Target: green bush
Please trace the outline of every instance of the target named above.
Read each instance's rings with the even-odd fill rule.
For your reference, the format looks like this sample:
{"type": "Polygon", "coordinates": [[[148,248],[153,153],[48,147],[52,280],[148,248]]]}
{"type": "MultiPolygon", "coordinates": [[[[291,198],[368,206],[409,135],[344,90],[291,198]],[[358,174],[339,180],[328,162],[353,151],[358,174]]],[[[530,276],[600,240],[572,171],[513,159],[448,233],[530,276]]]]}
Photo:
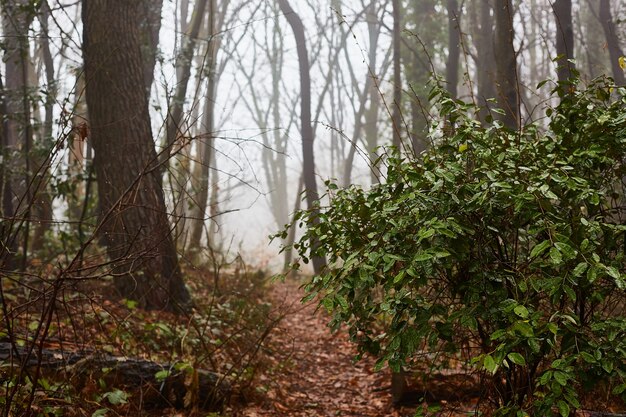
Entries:
{"type": "Polygon", "coordinates": [[[328,257],[331,267],[311,281],[307,288],[310,298],[321,296],[321,304],[332,313],[332,326],[345,324],[362,351],[376,354],[380,368],[388,363],[392,369],[433,357],[427,353],[447,352],[453,355],[467,352],[468,365],[481,372],[501,415],[568,415],[580,407],[581,393],[596,389],[624,399],[626,374],[625,267],[626,241],[625,208],[626,89],[613,90],[608,80],[597,80],[587,89],[564,95],[558,108],[547,108],[544,123],[527,125],[521,132],[512,132],[496,122],[486,127],[469,116],[476,113],[475,107],[449,98],[441,87],[435,86],[431,95],[443,121],[430,127],[435,145],[419,158],[388,157],[385,182],[366,190],[356,187],[341,189],[328,181],[329,205],[322,207],[316,223],[311,212],[300,211],[295,222],[306,226],[302,239],[295,246],[305,262],[316,254],[328,257]],[[308,243],[313,235],[321,242],[314,248],[308,243]]]}

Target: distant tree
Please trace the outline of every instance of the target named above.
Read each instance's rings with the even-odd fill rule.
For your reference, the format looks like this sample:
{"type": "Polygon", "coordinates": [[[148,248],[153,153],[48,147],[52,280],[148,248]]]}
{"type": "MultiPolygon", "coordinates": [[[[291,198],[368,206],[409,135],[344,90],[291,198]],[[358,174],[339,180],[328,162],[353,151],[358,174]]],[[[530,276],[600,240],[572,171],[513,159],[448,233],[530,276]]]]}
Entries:
{"type": "Polygon", "coordinates": [[[168,105],[168,113],[166,123],[166,149],[161,154],[160,162],[164,168],[167,164],[171,153],[176,151],[173,147],[178,137],[181,133],[181,125],[183,117],[183,108],[191,75],[191,70],[197,41],[201,28],[206,16],[206,11],[210,0],[197,0],[195,4],[188,30],[184,35],[179,53],[176,59],[177,83],[175,91],[168,105]]]}
{"type": "Polygon", "coordinates": [[[574,37],[572,17],[572,4],[571,0],[556,0],[553,5],[553,9],[557,28],[556,39],[557,61],[558,69],[557,67],[558,81],[565,82],[571,78],[574,64],[570,61],[574,59],[574,37]]]}
{"type": "Polygon", "coordinates": [[[616,83],[621,86],[626,85],[626,79],[624,72],[619,63],[619,59],[625,55],[619,43],[618,30],[612,15],[610,0],[600,0],[599,19],[604,31],[609,52],[613,77],[616,83]]]}
{"type": "MultiPolygon", "coordinates": [[[[299,15],[293,9],[287,0],[278,0],[279,7],[290,25],[295,36],[298,57],[300,74],[301,114],[300,113],[303,159],[303,173],[305,188],[305,192],[308,208],[313,214],[319,211],[318,204],[319,197],[317,187],[315,173],[314,151],[313,149],[314,135],[311,122],[311,91],[310,66],[303,25],[299,15]]],[[[316,256],[312,258],[313,267],[316,274],[320,273],[326,265],[326,261],[324,257],[316,256]]],[[[318,246],[315,238],[310,243],[312,247],[318,246]]],[[[316,215],[312,216],[317,219],[316,215]]]]}
{"type": "Polygon", "coordinates": [[[24,269],[28,250],[28,242],[33,192],[30,179],[33,168],[30,157],[33,145],[33,135],[31,123],[29,74],[31,65],[30,56],[29,29],[36,13],[28,0],[16,0],[2,3],[2,21],[5,70],[5,79],[3,99],[7,110],[4,114],[4,155],[7,159],[4,163],[3,187],[5,196],[3,217],[14,219],[9,246],[13,248],[7,256],[7,265],[18,266],[14,262],[18,246],[21,246],[22,257],[21,268],[24,269]]]}
{"type": "Polygon", "coordinates": [[[480,120],[484,122],[488,114],[490,113],[488,100],[496,96],[496,79],[494,45],[494,27],[492,15],[492,0],[481,0],[470,5],[470,16],[472,32],[476,53],[473,57],[475,66],[478,70],[475,71],[475,75],[477,87],[477,103],[479,107],[479,114],[480,120]]]}
{"type": "Polygon", "coordinates": [[[499,107],[502,107],[505,113],[501,118],[502,122],[508,127],[512,129],[518,129],[521,123],[520,110],[520,97],[516,53],[514,46],[514,30],[513,19],[514,9],[511,0],[496,1],[494,10],[496,33],[494,44],[494,48],[496,67],[497,95],[499,107]]]}
{"type": "Polygon", "coordinates": [[[447,88],[450,93],[451,97],[456,98],[458,93],[457,93],[459,78],[459,68],[461,40],[460,15],[460,8],[457,0],[447,0],[446,6],[448,19],[448,55],[446,65],[446,76],[447,88]]]}
{"type": "Polygon", "coordinates": [[[113,265],[112,273],[117,288],[123,296],[139,300],[143,308],[177,310],[190,306],[190,296],[184,284],[168,222],[161,181],[161,176],[151,130],[148,102],[144,81],[144,69],[138,23],[140,19],[140,4],[123,0],[83,0],[83,49],[86,85],[86,98],[91,124],[91,139],[95,152],[95,165],[101,218],[99,232],[113,265]]]}
{"type": "Polygon", "coordinates": [[[397,149],[402,149],[401,124],[401,108],[402,88],[401,65],[401,14],[402,16],[400,0],[392,0],[393,30],[392,29],[393,47],[393,99],[392,112],[393,134],[393,139],[392,143],[397,149]]]}

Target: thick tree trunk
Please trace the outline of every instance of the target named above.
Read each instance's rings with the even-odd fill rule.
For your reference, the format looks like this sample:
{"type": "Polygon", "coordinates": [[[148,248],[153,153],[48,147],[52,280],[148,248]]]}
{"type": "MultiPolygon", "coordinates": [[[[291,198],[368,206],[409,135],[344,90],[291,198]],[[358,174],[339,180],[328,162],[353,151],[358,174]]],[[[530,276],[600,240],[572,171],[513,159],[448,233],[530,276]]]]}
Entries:
{"type": "Polygon", "coordinates": [[[622,86],[626,85],[626,79],[624,71],[619,64],[620,57],[624,56],[624,53],[620,46],[617,34],[618,30],[613,19],[611,9],[611,4],[610,0],[600,0],[599,19],[604,31],[609,52],[613,77],[617,85],[622,86]]]}
{"type": "MultiPolygon", "coordinates": [[[[319,198],[317,187],[315,174],[314,151],[314,137],[311,122],[311,92],[310,69],[303,24],[299,16],[292,8],[287,0],[277,0],[281,10],[291,27],[296,41],[300,73],[301,101],[301,127],[303,158],[303,172],[305,188],[305,192],[308,208],[312,213],[314,224],[316,224],[319,220],[317,216],[319,210],[317,206],[319,198]]],[[[315,256],[312,259],[314,271],[318,275],[326,265],[326,259],[323,257],[315,256]]],[[[311,243],[311,247],[314,249],[319,245],[315,238],[311,243]]]]}
{"type": "Polygon", "coordinates": [[[521,120],[520,113],[520,102],[516,55],[514,44],[513,10],[512,0],[498,0],[494,9],[496,29],[496,34],[494,46],[497,80],[498,104],[505,112],[501,119],[505,126],[515,130],[519,129],[521,120]]]}
{"type": "Polygon", "coordinates": [[[167,216],[157,158],[152,137],[148,104],[144,81],[141,47],[137,23],[139,19],[139,4],[122,0],[83,0],[83,48],[86,81],[86,97],[91,126],[91,138],[95,152],[95,165],[101,214],[99,233],[112,261],[116,287],[125,297],[139,300],[143,308],[179,310],[190,306],[190,296],[183,282],[167,216]]]}
{"type": "Polygon", "coordinates": [[[565,83],[572,78],[574,68],[574,64],[570,61],[574,59],[574,38],[572,16],[572,4],[571,0],[556,0],[553,5],[553,9],[557,28],[556,37],[557,63],[557,73],[559,82],[565,83]]]}

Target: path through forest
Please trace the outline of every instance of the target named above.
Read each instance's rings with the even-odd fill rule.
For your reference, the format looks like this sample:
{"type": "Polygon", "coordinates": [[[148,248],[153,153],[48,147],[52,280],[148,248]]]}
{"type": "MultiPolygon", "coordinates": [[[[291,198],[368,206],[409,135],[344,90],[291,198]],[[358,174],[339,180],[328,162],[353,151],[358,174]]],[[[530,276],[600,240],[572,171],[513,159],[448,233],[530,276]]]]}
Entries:
{"type": "Polygon", "coordinates": [[[274,284],[272,297],[275,306],[286,314],[271,336],[267,355],[270,366],[263,370],[258,383],[261,394],[255,404],[240,411],[238,415],[250,417],[265,416],[387,416],[414,415],[408,411],[396,410],[390,406],[389,378],[387,373],[373,373],[374,361],[370,357],[355,363],[353,359],[356,351],[345,332],[331,333],[327,326],[328,316],[322,311],[315,311],[315,301],[302,306],[300,300],[303,295],[297,280],[274,284]]]}

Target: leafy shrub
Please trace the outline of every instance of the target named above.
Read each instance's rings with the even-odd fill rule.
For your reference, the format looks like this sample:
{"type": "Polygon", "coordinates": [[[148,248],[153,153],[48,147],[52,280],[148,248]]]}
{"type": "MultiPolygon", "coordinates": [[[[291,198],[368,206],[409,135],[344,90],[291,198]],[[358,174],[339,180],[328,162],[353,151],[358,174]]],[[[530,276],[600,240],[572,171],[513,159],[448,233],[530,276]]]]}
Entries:
{"type": "Polygon", "coordinates": [[[624,399],[626,372],[625,268],[626,236],[624,194],[626,135],[625,89],[619,89],[620,99],[611,99],[612,88],[608,80],[597,80],[587,89],[566,94],[557,108],[547,108],[548,128],[533,123],[516,133],[495,122],[486,127],[470,117],[477,109],[448,97],[443,89],[436,85],[431,94],[446,126],[431,125],[434,146],[419,158],[388,157],[386,181],[366,191],[355,186],[343,190],[328,181],[330,203],[320,212],[317,223],[309,211],[299,211],[295,221],[307,227],[296,248],[305,262],[316,254],[326,256],[332,266],[308,284],[309,299],[319,295],[322,303],[332,314],[333,327],[344,323],[362,351],[377,354],[380,368],[387,362],[393,369],[416,362],[430,352],[469,353],[469,365],[483,372],[500,415],[568,415],[580,407],[581,393],[586,389],[604,389],[624,399]],[[313,249],[309,242],[314,235],[321,242],[313,249]]]}

